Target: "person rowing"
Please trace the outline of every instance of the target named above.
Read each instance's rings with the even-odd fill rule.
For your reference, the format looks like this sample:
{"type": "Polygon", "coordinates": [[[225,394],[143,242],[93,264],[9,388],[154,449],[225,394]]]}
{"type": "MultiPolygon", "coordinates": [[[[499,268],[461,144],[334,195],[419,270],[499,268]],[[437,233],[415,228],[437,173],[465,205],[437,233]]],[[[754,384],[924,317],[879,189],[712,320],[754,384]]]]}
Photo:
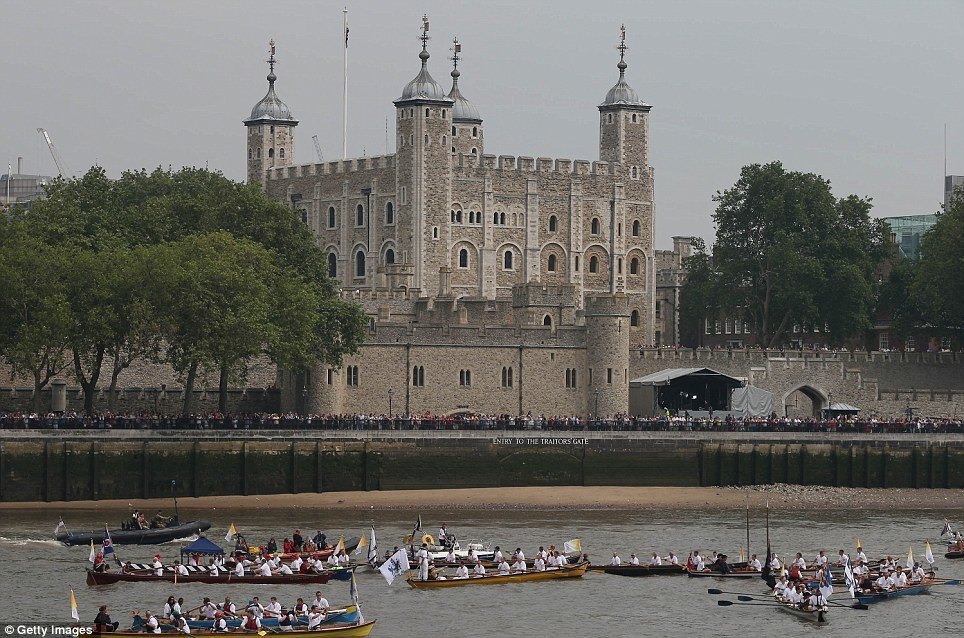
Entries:
{"type": "Polygon", "coordinates": [[[755,572],[762,572],[762,564],[758,558],[756,554],[753,554],[748,564],[749,569],[755,572]]]}
{"type": "Polygon", "coordinates": [[[539,572],[546,571],[546,563],[543,557],[543,553],[541,552],[536,555],[536,557],[534,560],[533,567],[534,571],[539,572]]]}
{"type": "Polygon", "coordinates": [[[281,616],[282,607],[275,596],[270,596],[270,602],[265,606],[264,611],[266,617],[273,618],[280,618],[281,616]]]}
{"type": "Polygon", "coordinates": [[[315,592],[315,599],[311,602],[312,606],[317,607],[322,610],[327,612],[330,607],[329,601],[323,596],[321,590],[315,592]]]}
{"type": "Polygon", "coordinates": [[[781,599],[785,599],[787,591],[789,586],[787,577],[784,574],[776,583],[773,592],[774,596],[781,599]]]}
{"type": "Polygon", "coordinates": [[[304,562],[300,554],[295,557],[295,559],[290,562],[289,566],[293,573],[298,573],[301,571],[302,566],[304,562]]]}
{"type": "Polygon", "coordinates": [[[456,560],[456,555],[454,549],[450,546],[444,560],[448,563],[454,563],[456,560]]]}
{"type": "Polygon", "coordinates": [[[206,620],[213,620],[215,617],[218,611],[216,606],[209,597],[205,597],[202,602],[202,604],[199,608],[199,616],[206,620]]]}
{"type": "Polygon", "coordinates": [[[838,561],[837,563],[839,567],[846,567],[850,562],[850,558],[843,549],[840,549],[838,553],[838,561]]]}
{"type": "Polygon", "coordinates": [[[620,566],[622,562],[617,552],[613,551],[612,558],[610,564],[612,566],[620,566]]]}
{"type": "Polygon", "coordinates": [[[915,561],[910,580],[913,583],[921,583],[926,577],[925,571],[919,563],[915,561]]]}
{"type": "Polygon", "coordinates": [[[309,609],[303,598],[298,597],[292,611],[297,615],[305,615],[308,613],[309,609]]]}
{"type": "Polygon", "coordinates": [[[493,561],[497,563],[503,560],[504,556],[499,546],[495,546],[494,556],[493,557],[493,561]]]}
{"type": "Polygon", "coordinates": [[[634,553],[631,553],[629,561],[629,565],[635,566],[639,566],[640,564],[638,556],[633,552],[634,553]]]}
{"type": "Polygon", "coordinates": [[[514,553],[514,555],[517,559],[521,559],[524,563],[526,561],[526,557],[522,549],[521,548],[517,548],[514,553]]]}
{"type": "Polygon", "coordinates": [[[510,574],[510,566],[506,561],[504,557],[502,557],[498,565],[499,576],[504,576],[510,574]]]}
{"type": "Polygon", "coordinates": [[[665,560],[672,565],[679,566],[679,560],[677,556],[671,551],[669,551],[668,555],[665,560]]]}
{"type": "Polygon", "coordinates": [[[225,599],[220,608],[222,612],[226,615],[233,617],[237,616],[237,610],[235,604],[231,600],[230,596],[226,596],[225,599]]]}
{"type": "Polygon", "coordinates": [[[775,552],[773,552],[770,557],[770,565],[771,571],[775,572],[779,572],[782,566],[775,552]]]}
{"type": "Polygon", "coordinates": [[[157,618],[151,610],[146,610],[145,615],[146,618],[145,623],[146,632],[149,633],[160,634],[161,632],[160,624],[157,618]]]}
{"type": "Polygon", "coordinates": [[[869,562],[867,556],[862,549],[862,548],[859,544],[856,548],[855,560],[861,561],[865,564],[869,562]]]}
{"type": "Polygon", "coordinates": [[[526,573],[527,567],[524,556],[519,556],[517,555],[514,563],[511,568],[512,573],[526,573]]]}
{"type": "Polygon", "coordinates": [[[472,574],[473,572],[473,577],[484,577],[486,574],[486,570],[484,566],[481,562],[476,562],[473,569],[472,574]]]}
{"type": "Polygon", "coordinates": [[[687,560],[687,568],[693,571],[700,572],[704,570],[704,562],[700,554],[699,550],[694,550],[687,560]]]}
{"type": "Polygon", "coordinates": [[[797,552],[795,557],[793,561],[791,562],[791,566],[795,566],[801,572],[807,570],[807,565],[805,560],[800,552],[797,552]]]}
{"type": "Polygon", "coordinates": [[[245,630],[257,632],[261,630],[262,626],[261,620],[253,612],[248,610],[242,625],[245,630]]]}
{"type": "Polygon", "coordinates": [[[891,583],[887,575],[886,570],[882,570],[880,574],[873,584],[876,590],[881,591],[889,591],[891,588],[891,583]]]}
{"type": "Polygon", "coordinates": [[[460,561],[456,561],[458,562],[458,566],[455,573],[454,579],[467,579],[469,576],[469,572],[467,566],[460,561]]]}
{"type": "Polygon", "coordinates": [[[825,550],[821,549],[816,557],[814,562],[817,567],[823,566],[827,564],[829,560],[825,553],[825,550]]]}
{"type": "Polygon", "coordinates": [[[326,619],[327,615],[324,611],[313,605],[308,614],[308,631],[319,628],[326,619]]]}
{"type": "Polygon", "coordinates": [[[568,566],[568,560],[566,556],[562,554],[557,551],[554,552],[556,559],[557,567],[562,568],[568,566]]]}
{"type": "Polygon", "coordinates": [[[658,553],[654,551],[650,560],[650,566],[662,566],[662,560],[658,553]]]}
{"type": "Polygon", "coordinates": [[[177,632],[188,635],[192,634],[191,633],[191,629],[185,617],[181,613],[177,612],[174,616],[174,621],[176,628],[177,632]]]}

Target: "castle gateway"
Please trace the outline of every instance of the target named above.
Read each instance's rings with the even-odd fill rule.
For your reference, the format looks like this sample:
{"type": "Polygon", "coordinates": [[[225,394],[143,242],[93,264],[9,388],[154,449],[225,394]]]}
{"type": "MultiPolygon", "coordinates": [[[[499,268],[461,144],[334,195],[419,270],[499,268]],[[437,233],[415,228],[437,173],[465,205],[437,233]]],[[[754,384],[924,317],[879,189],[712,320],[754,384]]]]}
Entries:
{"type": "Polygon", "coordinates": [[[314,232],[327,254],[329,274],[346,294],[361,303],[371,318],[367,344],[339,370],[321,366],[302,378],[284,377],[284,408],[321,413],[385,413],[441,413],[467,412],[613,415],[628,410],[629,345],[653,343],[655,298],[653,173],[648,154],[650,108],[626,82],[625,33],[619,45],[618,79],[599,106],[599,159],[595,161],[487,154],[482,114],[461,92],[457,42],[448,92],[430,75],[427,20],[422,30],[421,68],[395,101],[396,154],[308,165],[293,165],[295,118],[276,94],[273,50],[268,92],[244,122],[247,129],[248,180],[262,183],[270,196],[291,205],[314,232]]]}

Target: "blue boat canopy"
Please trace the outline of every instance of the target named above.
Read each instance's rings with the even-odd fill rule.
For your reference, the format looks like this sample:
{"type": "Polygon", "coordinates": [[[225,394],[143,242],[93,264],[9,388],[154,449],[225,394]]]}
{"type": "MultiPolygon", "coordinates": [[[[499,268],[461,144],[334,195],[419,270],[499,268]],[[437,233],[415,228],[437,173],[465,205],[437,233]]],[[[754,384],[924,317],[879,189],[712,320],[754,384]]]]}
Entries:
{"type": "Polygon", "coordinates": [[[226,553],[222,548],[201,535],[198,539],[181,549],[181,555],[199,554],[202,555],[222,555],[226,553]]]}

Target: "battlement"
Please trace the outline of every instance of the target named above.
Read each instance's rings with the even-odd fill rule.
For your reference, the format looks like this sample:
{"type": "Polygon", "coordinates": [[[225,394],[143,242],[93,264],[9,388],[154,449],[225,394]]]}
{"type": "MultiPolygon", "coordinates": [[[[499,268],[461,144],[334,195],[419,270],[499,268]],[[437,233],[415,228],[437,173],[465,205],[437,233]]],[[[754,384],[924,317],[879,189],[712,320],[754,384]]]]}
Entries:
{"type": "Polygon", "coordinates": [[[569,284],[551,285],[536,283],[524,283],[513,286],[512,291],[512,305],[516,308],[530,307],[534,306],[541,307],[549,306],[556,307],[575,307],[577,294],[575,285],[569,284]]]}
{"type": "Polygon", "coordinates": [[[583,314],[587,317],[594,316],[610,316],[617,317],[630,316],[628,296],[620,293],[613,295],[587,297],[585,303],[583,314]]]}
{"type": "Polygon", "coordinates": [[[456,160],[456,167],[466,169],[484,169],[510,172],[556,174],[562,175],[607,176],[623,176],[623,165],[619,163],[612,163],[603,161],[573,160],[566,158],[557,158],[502,155],[498,156],[487,154],[481,156],[459,153],[456,160]]]}
{"type": "Polygon", "coordinates": [[[384,169],[394,169],[396,165],[396,154],[356,158],[352,158],[322,163],[308,164],[272,168],[267,171],[267,177],[269,181],[273,180],[339,174],[345,174],[384,169]]]}

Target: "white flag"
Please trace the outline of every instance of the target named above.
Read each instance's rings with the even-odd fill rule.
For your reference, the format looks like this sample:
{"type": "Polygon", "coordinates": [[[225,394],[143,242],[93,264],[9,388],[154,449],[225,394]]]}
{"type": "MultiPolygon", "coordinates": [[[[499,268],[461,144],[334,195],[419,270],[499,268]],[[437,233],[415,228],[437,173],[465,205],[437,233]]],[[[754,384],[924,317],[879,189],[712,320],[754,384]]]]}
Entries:
{"type": "Polygon", "coordinates": [[[581,542],[579,538],[575,538],[571,540],[564,543],[564,552],[567,554],[575,552],[581,552],[581,542]]]}
{"type": "Polygon", "coordinates": [[[825,600],[829,600],[833,593],[832,576],[829,566],[825,568],[819,584],[819,591],[825,600]]]}
{"type": "Polygon", "coordinates": [[[935,562],[931,547],[928,541],[924,543],[926,548],[925,553],[925,558],[928,563],[932,565],[935,562]]]}
{"type": "Polygon", "coordinates": [[[852,597],[855,598],[856,588],[856,584],[853,573],[849,564],[845,565],[845,572],[846,584],[849,591],[852,597]]]}
{"type": "Polygon", "coordinates": [[[358,555],[362,554],[367,547],[368,543],[367,536],[363,535],[358,543],[356,549],[352,553],[352,555],[358,555]]]}
{"type": "Polygon", "coordinates": [[[234,524],[232,522],[226,535],[225,536],[225,542],[231,542],[234,536],[238,534],[234,524]]]}
{"type": "Polygon", "coordinates": [[[390,558],[383,563],[379,570],[385,578],[390,586],[398,575],[409,570],[410,566],[407,554],[404,549],[400,549],[390,558]]]}
{"type": "Polygon", "coordinates": [[[80,618],[77,604],[75,596],[73,591],[71,587],[70,592],[70,596],[71,616],[74,620],[79,622],[80,618]]]}
{"type": "Polygon", "coordinates": [[[375,530],[372,525],[368,554],[368,561],[373,567],[376,563],[377,559],[377,547],[376,543],[375,530]]]}
{"type": "Polygon", "coordinates": [[[66,531],[66,526],[62,518],[62,516],[59,521],[57,526],[55,528],[54,533],[55,537],[60,531],[62,529],[66,531]]]}
{"type": "Polygon", "coordinates": [[[96,552],[94,546],[92,538],[90,542],[89,562],[94,563],[95,563],[96,557],[96,552]]]}
{"type": "Polygon", "coordinates": [[[909,550],[905,564],[908,569],[912,569],[914,566],[914,560],[913,555],[912,548],[909,548],[909,550]]]}

